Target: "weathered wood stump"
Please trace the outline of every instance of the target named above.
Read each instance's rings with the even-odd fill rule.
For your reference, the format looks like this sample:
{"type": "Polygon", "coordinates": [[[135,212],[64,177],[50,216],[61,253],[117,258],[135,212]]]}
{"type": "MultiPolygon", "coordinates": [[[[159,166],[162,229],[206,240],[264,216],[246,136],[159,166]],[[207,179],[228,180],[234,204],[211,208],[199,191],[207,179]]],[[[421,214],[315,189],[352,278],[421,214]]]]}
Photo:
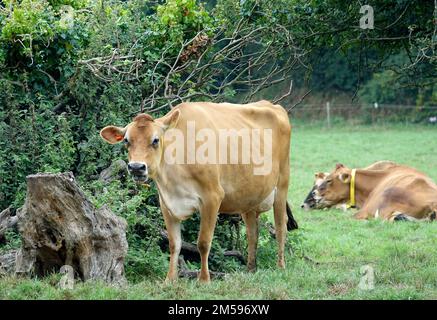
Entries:
{"type": "Polygon", "coordinates": [[[22,247],[17,254],[16,269],[17,274],[31,274],[42,275],[59,270],[62,266],[67,265],[73,267],[75,274],[83,280],[103,280],[109,283],[123,284],[125,280],[124,275],[124,262],[128,246],[125,233],[127,226],[125,220],[115,215],[106,207],[96,209],[77,185],[71,172],[61,174],[39,174],[27,176],[27,197],[24,206],[17,211],[19,231],[22,237],[22,247]]]}

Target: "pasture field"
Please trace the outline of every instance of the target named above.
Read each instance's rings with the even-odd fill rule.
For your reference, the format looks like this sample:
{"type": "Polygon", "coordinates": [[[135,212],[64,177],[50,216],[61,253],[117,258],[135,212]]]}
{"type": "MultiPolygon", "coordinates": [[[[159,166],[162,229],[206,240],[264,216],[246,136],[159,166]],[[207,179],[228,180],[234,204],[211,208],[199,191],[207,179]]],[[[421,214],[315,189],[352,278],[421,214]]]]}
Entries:
{"type": "Polygon", "coordinates": [[[332,171],[337,161],[351,167],[364,167],[377,160],[391,160],[415,167],[437,180],[437,127],[405,126],[344,127],[339,125],[330,129],[296,124],[292,133],[291,178],[289,198],[300,229],[289,234],[288,241],[292,245],[293,253],[288,249],[286,270],[281,271],[276,268],[276,244],[273,239],[260,241],[258,253],[258,271],[252,275],[244,271],[228,274],[224,280],[216,280],[208,285],[200,285],[196,281],[182,280],[170,285],[163,284],[163,279],[146,279],[123,288],[117,288],[98,283],[77,283],[72,291],[58,289],[59,274],[42,279],[23,279],[11,277],[0,278],[0,299],[226,299],[437,299],[437,223],[420,222],[416,223],[406,222],[390,223],[379,221],[357,221],[352,219],[352,211],[344,213],[338,210],[304,212],[299,206],[312,185],[314,171],[332,171]],[[361,277],[360,268],[365,265],[371,265],[374,270],[374,290],[362,290],[358,288],[361,277]]]}

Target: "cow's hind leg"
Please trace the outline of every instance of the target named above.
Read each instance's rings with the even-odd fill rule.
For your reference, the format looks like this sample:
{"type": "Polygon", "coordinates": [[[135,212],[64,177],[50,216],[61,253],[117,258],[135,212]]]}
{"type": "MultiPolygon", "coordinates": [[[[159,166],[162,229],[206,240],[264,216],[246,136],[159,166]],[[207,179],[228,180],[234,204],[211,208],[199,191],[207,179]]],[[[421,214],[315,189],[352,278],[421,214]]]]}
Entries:
{"type": "Polygon", "coordinates": [[[256,255],[258,239],[258,220],[256,212],[251,211],[246,213],[242,214],[242,217],[246,226],[246,231],[248,243],[248,257],[247,266],[248,270],[254,272],[256,269],[256,255]]]}
{"type": "Polygon", "coordinates": [[[420,220],[416,218],[404,213],[397,211],[392,213],[388,220],[391,221],[395,222],[404,221],[416,221],[420,220]]]}
{"type": "Polygon", "coordinates": [[[283,179],[287,181],[281,181],[277,188],[277,189],[273,206],[274,212],[274,216],[276,236],[277,241],[278,245],[278,261],[277,263],[279,268],[285,268],[285,260],[284,256],[285,248],[285,244],[287,232],[287,216],[286,212],[287,200],[288,183],[288,179],[283,179]]]}
{"type": "Polygon", "coordinates": [[[180,253],[182,241],[181,236],[181,226],[180,221],[174,218],[166,207],[162,201],[161,201],[160,205],[163,215],[166,227],[168,233],[169,243],[170,257],[169,268],[168,273],[166,278],[166,282],[177,280],[178,276],[178,258],[180,253]]]}

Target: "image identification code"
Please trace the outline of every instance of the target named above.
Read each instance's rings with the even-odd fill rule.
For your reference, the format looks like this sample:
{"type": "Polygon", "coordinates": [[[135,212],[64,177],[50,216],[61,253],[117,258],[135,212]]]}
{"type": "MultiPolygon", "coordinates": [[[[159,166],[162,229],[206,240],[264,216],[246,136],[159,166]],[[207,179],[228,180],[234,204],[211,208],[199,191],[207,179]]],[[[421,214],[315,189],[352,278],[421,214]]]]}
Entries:
{"type": "Polygon", "coordinates": [[[269,311],[269,304],[242,305],[238,304],[213,304],[211,308],[204,307],[200,306],[184,306],[176,304],[175,306],[170,306],[168,312],[169,315],[192,315],[198,317],[203,313],[213,315],[267,315],[269,311]]]}

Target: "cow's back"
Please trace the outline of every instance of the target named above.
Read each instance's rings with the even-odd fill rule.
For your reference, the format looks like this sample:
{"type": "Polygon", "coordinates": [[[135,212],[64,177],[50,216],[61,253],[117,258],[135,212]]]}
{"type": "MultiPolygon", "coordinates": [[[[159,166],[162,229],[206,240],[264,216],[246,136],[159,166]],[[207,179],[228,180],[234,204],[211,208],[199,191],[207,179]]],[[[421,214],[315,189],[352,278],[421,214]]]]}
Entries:
{"type": "Polygon", "coordinates": [[[275,127],[284,130],[290,130],[290,126],[287,112],[282,107],[263,100],[255,103],[245,104],[217,103],[203,102],[183,103],[175,107],[173,110],[180,110],[181,116],[176,126],[183,131],[187,121],[196,121],[196,128],[226,129],[257,128],[270,128],[275,127]]]}

